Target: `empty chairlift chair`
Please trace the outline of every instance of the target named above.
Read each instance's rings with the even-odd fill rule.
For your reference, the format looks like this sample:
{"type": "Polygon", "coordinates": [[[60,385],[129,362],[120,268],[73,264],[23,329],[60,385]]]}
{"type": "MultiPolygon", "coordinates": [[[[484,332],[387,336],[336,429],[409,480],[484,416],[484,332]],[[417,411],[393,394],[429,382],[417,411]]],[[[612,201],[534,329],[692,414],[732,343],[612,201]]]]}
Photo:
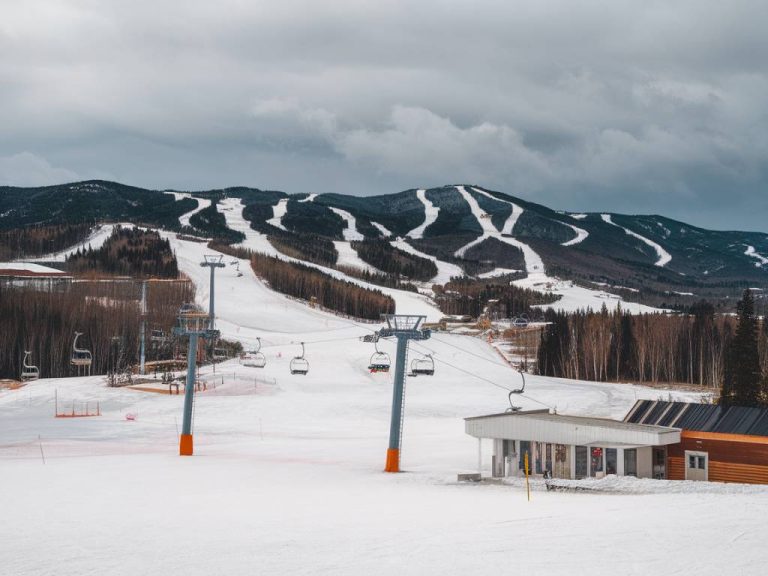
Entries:
{"type": "Polygon", "coordinates": [[[371,373],[377,373],[381,372],[386,373],[390,371],[391,361],[389,354],[379,351],[377,345],[376,341],[374,341],[376,351],[371,357],[368,368],[371,373]]]}
{"type": "Polygon", "coordinates": [[[305,347],[303,342],[301,343],[302,351],[301,355],[293,358],[290,363],[290,371],[292,375],[296,374],[301,375],[306,375],[309,370],[309,363],[305,357],[305,347]]]}
{"type": "Polygon", "coordinates": [[[260,338],[257,338],[257,346],[254,350],[246,351],[243,355],[241,361],[242,365],[249,367],[264,368],[266,364],[266,358],[264,354],[260,352],[261,345],[260,338]]]}
{"type": "Polygon", "coordinates": [[[423,375],[430,376],[434,375],[434,361],[431,354],[426,354],[423,358],[415,359],[411,362],[411,371],[409,376],[416,376],[423,375]]]}
{"type": "Polygon", "coordinates": [[[20,379],[24,382],[28,381],[37,380],[39,377],[39,370],[37,366],[28,364],[28,359],[31,355],[31,351],[25,351],[20,379]]]}
{"type": "Polygon", "coordinates": [[[79,338],[83,333],[75,332],[75,337],[73,343],[73,350],[70,362],[71,365],[76,367],[78,375],[84,374],[91,375],[92,355],[90,350],[77,347],[77,342],[79,338]]]}
{"type": "Polygon", "coordinates": [[[513,395],[520,395],[524,393],[525,387],[525,379],[523,371],[519,370],[518,372],[522,380],[522,388],[510,390],[508,395],[510,407],[505,411],[509,413],[517,412],[521,410],[521,406],[517,406],[512,402],[513,395]]]}

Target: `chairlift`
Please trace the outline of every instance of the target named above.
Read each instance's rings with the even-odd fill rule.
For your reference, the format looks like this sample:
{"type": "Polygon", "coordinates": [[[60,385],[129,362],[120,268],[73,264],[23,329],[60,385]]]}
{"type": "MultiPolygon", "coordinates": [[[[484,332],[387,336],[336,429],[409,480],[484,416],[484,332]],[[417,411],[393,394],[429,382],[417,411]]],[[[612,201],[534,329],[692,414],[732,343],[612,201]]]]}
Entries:
{"type": "Polygon", "coordinates": [[[510,407],[506,409],[506,412],[509,413],[519,412],[522,408],[513,404],[512,399],[512,394],[519,395],[524,394],[525,386],[525,380],[524,373],[521,369],[517,372],[520,374],[522,381],[522,388],[510,390],[508,396],[510,407]]]}
{"type": "Polygon", "coordinates": [[[525,328],[529,326],[530,321],[529,317],[525,314],[521,314],[519,317],[515,317],[512,322],[513,327],[520,328],[525,328]]]}
{"type": "Polygon", "coordinates": [[[295,357],[291,360],[290,365],[290,371],[292,375],[298,374],[301,375],[306,375],[309,370],[309,363],[305,356],[305,347],[304,342],[301,342],[302,351],[301,355],[295,357]]]}
{"type": "Polygon", "coordinates": [[[247,351],[242,355],[241,364],[247,367],[264,368],[266,364],[266,358],[264,354],[260,352],[261,344],[260,338],[257,338],[257,347],[253,350],[247,351]]]}
{"type": "Polygon", "coordinates": [[[375,353],[371,356],[368,368],[371,373],[380,373],[378,372],[388,373],[391,365],[391,360],[389,354],[378,350],[377,341],[374,341],[375,353]]]}
{"type": "Polygon", "coordinates": [[[434,375],[434,361],[431,354],[427,354],[422,358],[414,359],[411,363],[411,371],[409,376],[414,376],[423,375],[430,376],[434,375]]]}
{"type": "Polygon", "coordinates": [[[73,343],[73,350],[70,361],[71,365],[78,367],[78,372],[81,367],[88,368],[88,372],[90,373],[90,368],[92,364],[92,355],[90,350],[77,347],[78,338],[84,334],[76,331],[73,343]]]}
{"type": "Polygon", "coordinates": [[[24,356],[21,375],[20,379],[23,382],[35,380],[39,379],[39,368],[36,366],[28,364],[27,361],[28,357],[31,356],[31,351],[25,351],[24,356]]]}

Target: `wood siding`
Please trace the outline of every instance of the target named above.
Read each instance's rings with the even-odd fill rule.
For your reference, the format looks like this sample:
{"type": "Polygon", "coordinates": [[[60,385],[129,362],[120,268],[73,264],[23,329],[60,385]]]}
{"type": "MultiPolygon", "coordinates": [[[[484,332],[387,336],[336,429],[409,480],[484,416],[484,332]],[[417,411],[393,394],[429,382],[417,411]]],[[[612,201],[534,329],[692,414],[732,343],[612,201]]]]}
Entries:
{"type": "Polygon", "coordinates": [[[708,456],[708,479],[712,481],[762,484],[768,484],[768,438],[761,437],[688,431],[682,431],[680,443],[668,446],[667,478],[675,480],[685,480],[685,451],[707,452],[708,456]]]}

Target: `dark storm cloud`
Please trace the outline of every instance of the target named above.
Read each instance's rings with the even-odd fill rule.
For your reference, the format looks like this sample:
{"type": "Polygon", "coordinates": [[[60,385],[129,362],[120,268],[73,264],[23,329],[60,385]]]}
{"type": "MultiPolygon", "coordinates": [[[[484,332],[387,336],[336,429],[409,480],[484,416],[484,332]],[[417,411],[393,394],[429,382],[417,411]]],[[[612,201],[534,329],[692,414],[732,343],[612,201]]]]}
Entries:
{"type": "Polygon", "coordinates": [[[763,29],[768,13],[766,2],[417,2],[130,2],[30,0],[0,3],[0,183],[29,185],[101,176],[148,187],[202,188],[241,184],[298,191],[334,191],[364,195],[455,182],[474,182],[563,209],[660,213],[709,227],[767,229],[768,101],[768,38],[763,29]]]}

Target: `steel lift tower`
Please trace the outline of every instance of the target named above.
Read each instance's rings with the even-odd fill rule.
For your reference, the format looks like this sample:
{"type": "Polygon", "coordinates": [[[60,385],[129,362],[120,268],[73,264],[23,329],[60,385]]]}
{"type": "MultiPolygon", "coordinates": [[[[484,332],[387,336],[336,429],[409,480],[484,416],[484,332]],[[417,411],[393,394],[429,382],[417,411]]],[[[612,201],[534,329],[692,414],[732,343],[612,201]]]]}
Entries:
{"type": "Polygon", "coordinates": [[[400,458],[401,436],[403,416],[403,406],[407,360],[408,340],[427,340],[430,336],[430,329],[419,329],[426,317],[418,315],[383,315],[382,319],[386,322],[387,326],[379,331],[379,337],[395,337],[397,341],[396,358],[389,442],[386,459],[385,472],[400,472],[400,458]]]}
{"type": "Polygon", "coordinates": [[[193,455],[192,416],[194,396],[198,337],[213,339],[219,337],[219,332],[209,328],[209,315],[193,305],[184,305],[179,313],[177,325],[174,329],[174,335],[189,337],[189,345],[187,355],[188,364],[184,400],[182,433],[180,439],[180,455],[185,456],[193,455]]]}
{"type": "Polygon", "coordinates": [[[201,267],[210,267],[209,296],[209,329],[214,331],[215,325],[214,293],[215,275],[216,268],[223,268],[227,265],[223,261],[223,255],[204,255],[204,261],[200,263],[201,267]]]}

